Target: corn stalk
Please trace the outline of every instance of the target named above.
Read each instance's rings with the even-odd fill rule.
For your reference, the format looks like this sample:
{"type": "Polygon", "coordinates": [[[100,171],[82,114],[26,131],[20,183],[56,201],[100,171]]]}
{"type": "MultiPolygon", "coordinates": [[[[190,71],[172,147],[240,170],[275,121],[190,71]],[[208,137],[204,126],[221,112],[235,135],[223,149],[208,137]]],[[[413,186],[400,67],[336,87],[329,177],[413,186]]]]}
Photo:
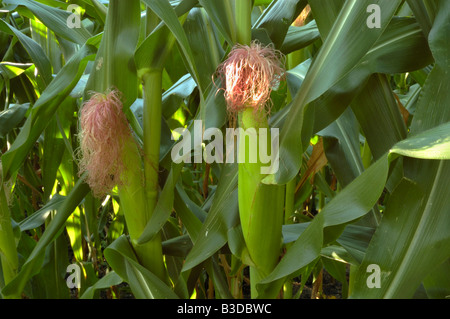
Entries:
{"type": "MultiPolygon", "coordinates": [[[[239,125],[245,132],[251,132],[247,143],[246,138],[247,134],[239,134],[239,170],[238,177],[239,209],[241,224],[245,242],[254,265],[250,265],[251,293],[252,298],[262,297],[258,294],[256,286],[262,279],[272,272],[278,260],[281,246],[281,229],[283,222],[284,192],[284,186],[278,185],[265,185],[262,181],[265,176],[261,172],[262,163],[258,155],[256,163],[251,163],[252,152],[259,152],[262,138],[267,138],[264,145],[271,145],[271,138],[270,133],[263,137],[259,135],[260,129],[269,130],[267,115],[263,106],[257,111],[251,107],[246,108],[238,113],[239,125]]],[[[250,45],[251,37],[251,15],[252,5],[251,1],[239,1],[236,5],[236,15],[237,39],[240,44],[250,45]]]]}

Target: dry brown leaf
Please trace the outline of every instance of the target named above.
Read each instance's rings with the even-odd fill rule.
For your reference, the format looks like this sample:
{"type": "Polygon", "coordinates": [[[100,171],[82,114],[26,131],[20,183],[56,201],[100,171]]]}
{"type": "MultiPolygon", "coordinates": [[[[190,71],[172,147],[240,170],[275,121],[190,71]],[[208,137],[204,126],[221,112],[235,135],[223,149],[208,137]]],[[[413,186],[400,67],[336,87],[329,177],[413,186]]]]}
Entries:
{"type": "Polygon", "coordinates": [[[313,146],[313,150],[310,158],[307,163],[307,168],[296,188],[295,192],[297,192],[304,184],[309,177],[314,175],[328,163],[323,147],[323,140],[321,137],[318,142],[313,146]]]}

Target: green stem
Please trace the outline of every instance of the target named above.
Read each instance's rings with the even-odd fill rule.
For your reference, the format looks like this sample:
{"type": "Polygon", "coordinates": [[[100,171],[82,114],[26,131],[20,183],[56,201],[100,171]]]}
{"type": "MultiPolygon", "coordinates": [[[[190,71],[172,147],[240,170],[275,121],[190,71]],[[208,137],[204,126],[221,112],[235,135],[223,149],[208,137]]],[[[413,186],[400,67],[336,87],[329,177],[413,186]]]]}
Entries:
{"type": "MultiPolygon", "coordinates": [[[[251,298],[261,297],[265,298],[277,296],[278,292],[270,291],[266,296],[258,295],[256,287],[261,280],[271,273],[278,261],[281,245],[281,229],[283,221],[284,186],[276,185],[268,185],[261,183],[264,176],[261,172],[262,163],[258,157],[256,163],[250,163],[252,148],[249,143],[245,143],[245,133],[240,136],[239,154],[244,154],[245,161],[239,164],[238,181],[239,189],[238,196],[241,224],[245,241],[251,258],[255,266],[250,266],[251,298]]],[[[252,0],[240,0],[235,2],[236,30],[237,42],[243,45],[251,45],[251,22],[252,0]]],[[[255,112],[253,108],[246,108],[238,114],[239,120],[239,126],[245,130],[250,129],[256,129],[256,140],[258,146],[260,137],[258,131],[261,128],[269,129],[266,114],[264,108],[255,112]]],[[[270,132],[267,132],[267,145],[271,144],[270,132]]]]}
{"type": "Polygon", "coordinates": [[[283,299],[292,299],[293,297],[293,281],[291,278],[287,278],[283,286],[283,299]]]}
{"type": "MultiPolygon", "coordinates": [[[[3,279],[6,286],[17,274],[18,266],[18,258],[14,235],[12,226],[10,213],[7,200],[6,193],[7,189],[2,183],[0,186],[0,255],[1,263],[3,274],[3,279]]],[[[20,295],[11,295],[10,298],[20,298],[20,295]]],[[[0,181],[1,184],[1,178],[0,181]]]]}
{"type": "MultiPolygon", "coordinates": [[[[242,299],[242,287],[241,289],[242,281],[242,275],[243,271],[242,267],[238,270],[237,270],[235,275],[231,277],[231,281],[230,283],[231,289],[231,293],[234,299],[242,299]]],[[[239,259],[235,256],[231,254],[231,269],[235,269],[240,263],[239,259]]]]}
{"type": "Polygon", "coordinates": [[[366,169],[370,166],[372,157],[371,151],[367,142],[367,139],[364,144],[362,155],[362,159],[364,168],[366,169]]]}
{"type": "MultiPolygon", "coordinates": [[[[145,179],[144,183],[146,208],[146,217],[145,226],[153,214],[157,202],[159,185],[158,181],[160,142],[161,135],[162,97],[162,70],[153,70],[143,76],[144,106],[143,114],[144,152],[144,173],[145,179]]],[[[152,246],[151,256],[145,256],[152,259],[156,267],[156,273],[159,277],[167,282],[167,274],[163,260],[162,248],[160,235],[158,235],[152,240],[142,246],[152,246]]]]}
{"type": "Polygon", "coordinates": [[[284,224],[292,224],[293,222],[291,218],[289,218],[293,215],[294,211],[294,207],[295,187],[296,187],[295,182],[295,178],[294,178],[286,184],[285,205],[285,213],[284,224]]]}
{"type": "Polygon", "coordinates": [[[156,205],[158,192],[159,150],[160,152],[161,124],[161,118],[162,114],[161,107],[162,103],[161,99],[162,81],[162,72],[157,70],[148,73],[143,77],[144,91],[144,109],[143,113],[144,147],[144,164],[145,188],[149,218],[150,218],[156,205]]]}
{"type": "Polygon", "coordinates": [[[143,76],[144,106],[143,134],[144,148],[143,164],[144,172],[142,172],[142,165],[141,158],[136,145],[133,140],[125,144],[126,148],[124,156],[124,162],[127,168],[125,179],[127,182],[119,186],[119,194],[130,236],[132,244],[138,258],[139,262],[162,280],[168,283],[168,279],[163,257],[162,250],[161,238],[159,234],[155,236],[152,240],[143,244],[138,244],[137,241],[141,235],[152,216],[157,201],[158,193],[159,147],[160,147],[161,113],[161,96],[162,74],[161,70],[147,73],[143,76]]]}
{"type": "MultiPolygon", "coordinates": [[[[295,187],[296,187],[295,183],[296,179],[294,178],[286,184],[285,203],[285,207],[284,224],[293,224],[293,219],[290,217],[294,214],[295,195],[295,187]]],[[[292,289],[293,280],[291,278],[287,278],[283,286],[283,299],[292,299],[293,292],[292,289]]],[[[290,244],[285,245],[285,249],[288,249],[292,243],[288,243],[290,244]]]]}
{"type": "Polygon", "coordinates": [[[236,24],[236,28],[237,42],[244,45],[249,45],[251,41],[251,23],[252,1],[250,0],[240,0],[236,1],[235,8],[236,24]]]}

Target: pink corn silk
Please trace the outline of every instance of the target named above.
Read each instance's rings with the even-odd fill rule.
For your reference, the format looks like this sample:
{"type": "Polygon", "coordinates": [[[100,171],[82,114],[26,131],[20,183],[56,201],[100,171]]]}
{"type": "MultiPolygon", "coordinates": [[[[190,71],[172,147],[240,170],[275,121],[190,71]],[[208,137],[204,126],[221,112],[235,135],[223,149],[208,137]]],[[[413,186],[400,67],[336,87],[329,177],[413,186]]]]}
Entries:
{"type": "Polygon", "coordinates": [[[118,91],[112,91],[107,94],[96,93],[84,105],[81,110],[80,123],[81,128],[80,137],[80,149],[81,153],[80,166],[80,175],[85,172],[88,172],[86,181],[91,188],[95,196],[99,197],[104,195],[116,185],[121,184],[121,176],[124,169],[123,156],[124,145],[131,139],[131,132],[124,114],[122,110],[122,104],[118,91]]]}
{"type": "Polygon", "coordinates": [[[225,82],[225,92],[224,94],[227,104],[228,111],[235,114],[245,108],[250,107],[257,109],[264,107],[269,100],[272,89],[277,86],[284,75],[284,57],[282,53],[271,46],[264,46],[253,41],[250,46],[242,45],[238,44],[234,46],[227,58],[218,68],[218,73],[225,82]]]}

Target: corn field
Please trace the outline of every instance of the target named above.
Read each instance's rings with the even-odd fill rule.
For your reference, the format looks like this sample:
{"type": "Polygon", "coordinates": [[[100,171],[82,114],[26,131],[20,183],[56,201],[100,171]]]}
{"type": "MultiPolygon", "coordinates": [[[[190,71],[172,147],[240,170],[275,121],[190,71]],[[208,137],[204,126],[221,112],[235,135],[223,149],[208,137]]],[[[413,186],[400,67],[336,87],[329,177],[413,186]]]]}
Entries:
{"type": "Polygon", "coordinates": [[[0,298],[5,299],[396,299],[444,299],[450,297],[450,0],[0,0],[0,298]]]}

